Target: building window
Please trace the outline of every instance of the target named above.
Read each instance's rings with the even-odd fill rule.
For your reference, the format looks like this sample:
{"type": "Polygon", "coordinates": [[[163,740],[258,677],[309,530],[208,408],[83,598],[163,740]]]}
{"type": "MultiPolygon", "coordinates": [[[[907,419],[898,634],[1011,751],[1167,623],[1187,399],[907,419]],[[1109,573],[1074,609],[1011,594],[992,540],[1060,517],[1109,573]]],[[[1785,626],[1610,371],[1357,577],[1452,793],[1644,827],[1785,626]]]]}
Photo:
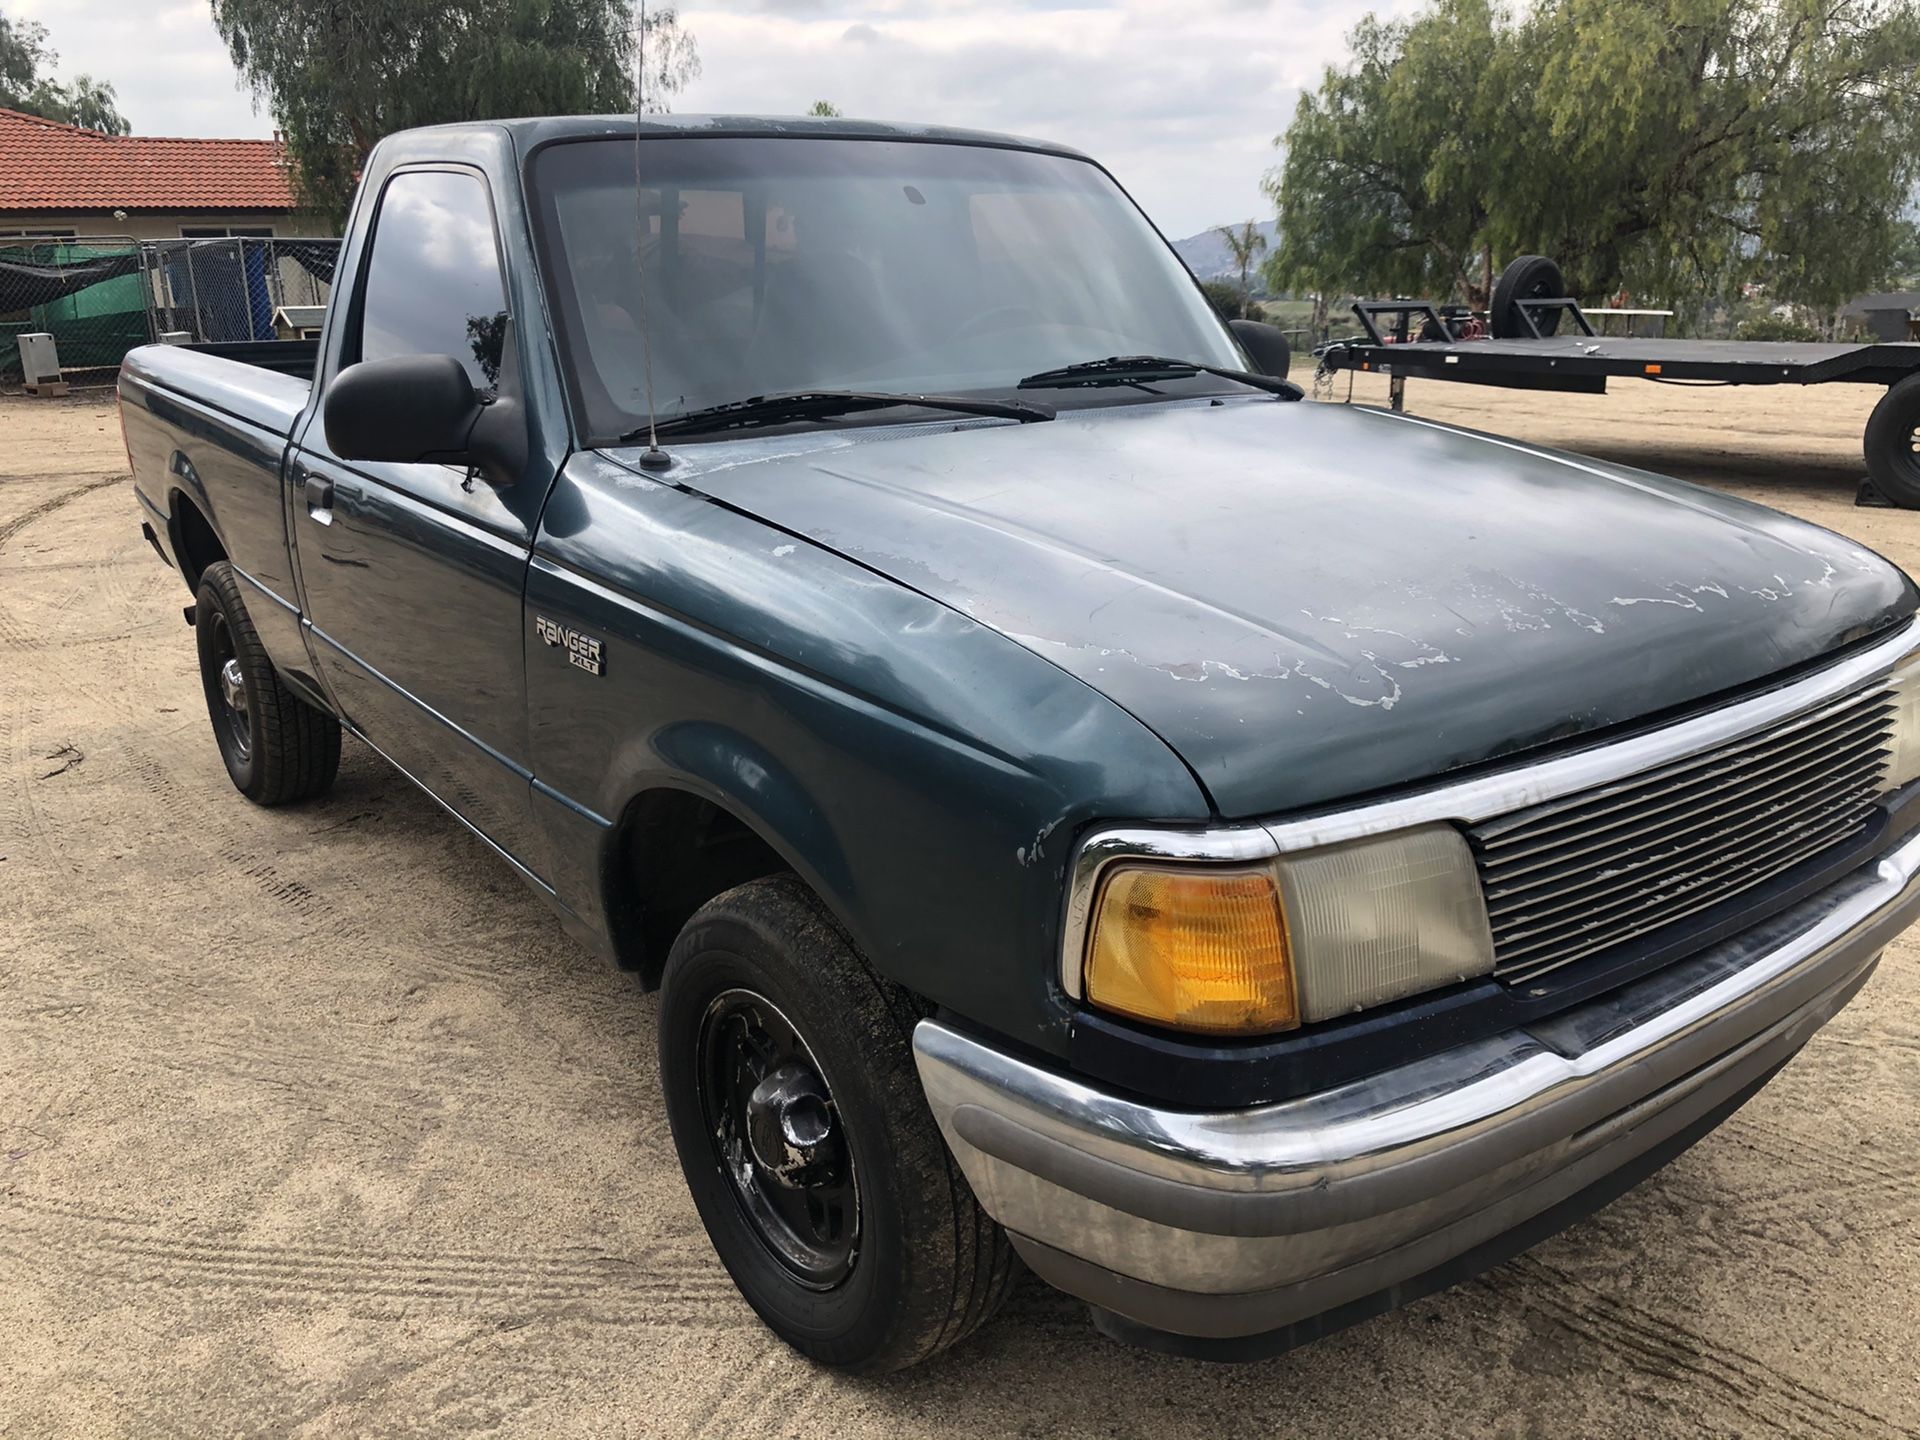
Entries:
{"type": "Polygon", "coordinates": [[[181,226],[180,231],[181,238],[192,239],[248,238],[274,238],[275,230],[270,226],[181,226]]]}
{"type": "Polygon", "coordinates": [[[78,232],[72,228],[40,227],[28,228],[0,228],[0,240],[13,239],[56,239],[75,238],[78,232]]]}

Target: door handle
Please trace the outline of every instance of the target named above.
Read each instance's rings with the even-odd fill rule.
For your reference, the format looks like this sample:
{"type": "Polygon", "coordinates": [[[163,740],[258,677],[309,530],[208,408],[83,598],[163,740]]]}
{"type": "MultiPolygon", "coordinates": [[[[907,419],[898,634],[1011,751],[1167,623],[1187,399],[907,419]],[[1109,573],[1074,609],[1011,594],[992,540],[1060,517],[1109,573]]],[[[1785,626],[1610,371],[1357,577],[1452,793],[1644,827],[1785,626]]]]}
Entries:
{"type": "Polygon", "coordinates": [[[334,499],[334,484],[330,478],[311,472],[306,472],[305,483],[305,500],[311,517],[323,524],[331,524],[331,509],[334,499]]]}

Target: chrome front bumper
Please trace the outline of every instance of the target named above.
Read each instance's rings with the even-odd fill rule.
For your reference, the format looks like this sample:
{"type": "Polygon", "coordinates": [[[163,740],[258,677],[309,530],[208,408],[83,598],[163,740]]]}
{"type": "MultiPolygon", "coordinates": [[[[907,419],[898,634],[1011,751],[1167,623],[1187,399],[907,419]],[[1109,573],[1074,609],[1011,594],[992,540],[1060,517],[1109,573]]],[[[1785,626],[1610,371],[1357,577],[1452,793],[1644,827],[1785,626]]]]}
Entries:
{"type": "Polygon", "coordinates": [[[1864,984],[1885,944],[1920,916],[1920,838],[1914,838],[1836,885],[1737,938],[1543,1022],[1321,1093],[1247,1110],[1205,1113],[1165,1109],[1121,1097],[1003,1052],[934,1020],[920,1022],[914,1040],[919,1072],[936,1119],[979,1199],[1044,1278],[1149,1331],[1218,1339],[1278,1333],[1373,1298],[1377,1310],[1437,1287],[1410,1285],[1519,1232],[1636,1164],[1660,1160],[1724,1115],[1805,1043],[1864,984]]]}

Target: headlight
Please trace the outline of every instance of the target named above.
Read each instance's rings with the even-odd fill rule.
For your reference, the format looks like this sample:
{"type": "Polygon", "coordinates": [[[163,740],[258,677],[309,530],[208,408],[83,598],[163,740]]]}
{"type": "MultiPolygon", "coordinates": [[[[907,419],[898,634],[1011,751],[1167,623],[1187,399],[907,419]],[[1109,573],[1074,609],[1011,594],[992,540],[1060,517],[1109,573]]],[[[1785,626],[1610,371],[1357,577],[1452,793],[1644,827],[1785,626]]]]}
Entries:
{"type": "Polygon", "coordinates": [[[1436,824],[1384,837],[1283,856],[1277,863],[1288,926],[1296,951],[1303,1021],[1322,1020],[1492,971],[1494,962],[1492,937],[1475,867],[1465,837],[1451,825],[1436,824]]]}
{"type": "Polygon", "coordinates": [[[1491,971],[1492,940],[1475,870],[1464,837],[1450,825],[1434,824],[1371,839],[1288,854],[1249,867],[1114,860],[1103,872],[1087,925],[1083,985],[1089,1004],[1150,1023],[1211,1034],[1255,1035],[1278,1032],[1491,971]]]}
{"type": "Polygon", "coordinates": [[[1891,677],[1895,699],[1895,713],[1891,744],[1892,750],[1887,772],[1887,789],[1894,790],[1920,778],[1920,651],[1906,659],[1891,677]]]}

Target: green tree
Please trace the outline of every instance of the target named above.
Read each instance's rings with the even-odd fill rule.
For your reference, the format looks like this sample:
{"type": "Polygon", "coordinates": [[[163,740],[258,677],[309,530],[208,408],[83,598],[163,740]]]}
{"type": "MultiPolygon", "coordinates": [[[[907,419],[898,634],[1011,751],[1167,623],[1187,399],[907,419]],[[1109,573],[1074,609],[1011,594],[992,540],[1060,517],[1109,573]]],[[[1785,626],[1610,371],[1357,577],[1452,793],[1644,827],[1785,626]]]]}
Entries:
{"type": "Polygon", "coordinates": [[[1504,252],[1538,240],[1592,294],[1626,285],[1656,294],[1729,287],[1746,278],[1764,278],[1775,293],[1826,308],[1875,283],[1897,241],[1901,213],[1920,169],[1920,10],[1908,0],[1643,0],[1627,6],[1596,0],[1558,0],[1517,32],[1526,66],[1541,74],[1532,110],[1560,179],[1529,172],[1512,151],[1492,240],[1504,252]],[[1609,84],[1632,102],[1606,101],[1590,91],[1609,84]]]}
{"type": "Polygon", "coordinates": [[[1493,57],[1498,17],[1486,0],[1446,0],[1417,22],[1389,22],[1367,15],[1350,34],[1351,63],[1328,70],[1319,89],[1302,95],[1291,128],[1276,143],[1286,146],[1284,165],[1266,178],[1278,215],[1277,245],[1267,275],[1274,288],[1329,292],[1449,294],[1472,282],[1484,269],[1479,256],[1487,218],[1481,183],[1465,183],[1488,169],[1490,135],[1483,112],[1490,91],[1478,78],[1493,57]]]}
{"type": "Polygon", "coordinates": [[[31,21],[12,21],[0,14],[0,106],[113,135],[127,135],[131,127],[118,111],[113,86],[82,74],[68,84],[58,83],[49,73],[57,63],[57,54],[47,47],[45,26],[31,21]]]}
{"type": "Polygon", "coordinates": [[[1267,237],[1254,221],[1248,220],[1238,227],[1228,226],[1216,227],[1215,231],[1228,247],[1239,274],[1240,309],[1243,314],[1250,313],[1252,293],[1250,275],[1255,262],[1268,248],[1267,237]]]}
{"type": "MultiPolygon", "coordinates": [[[[427,124],[544,114],[633,112],[635,105],[635,43],[640,31],[626,0],[281,0],[211,0],[213,19],[243,78],[279,125],[306,202],[337,224],[344,220],[358,173],[375,142],[392,131],[427,124]]],[[[643,109],[659,112],[700,71],[696,44],[669,4],[645,12],[643,109]]]]}
{"type": "Polygon", "coordinates": [[[1910,289],[1920,284],[1920,225],[1906,220],[1899,228],[1898,235],[1879,283],[1889,289],[1910,289]]]}
{"type": "Polygon", "coordinates": [[[842,112],[832,102],[822,99],[814,102],[806,113],[811,117],[826,118],[839,118],[842,112]]]}
{"type": "Polygon", "coordinates": [[[1494,259],[1532,251],[1557,257],[1576,295],[1608,294],[1623,287],[1684,302],[1761,277],[1778,293],[1823,308],[1878,281],[1900,239],[1901,215],[1920,167],[1920,8],[1910,0],[1543,0],[1517,13],[1489,0],[1443,0],[1410,22],[1361,24],[1352,65],[1332,70],[1298,108],[1283,165],[1268,181],[1283,221],[1283,269],[1300,285],[1432,292],[1484,290],[1494,259]]]}
{"type": "Polygon", "coordinates": [[[0,103],[11,109],[23,109],[21,103],[39,83],[39,73],[43,65],[49,65],[54,57],[45,48],[46,31],[43,25],[29,21],[15,22],[0,14],[0,103]]]}

